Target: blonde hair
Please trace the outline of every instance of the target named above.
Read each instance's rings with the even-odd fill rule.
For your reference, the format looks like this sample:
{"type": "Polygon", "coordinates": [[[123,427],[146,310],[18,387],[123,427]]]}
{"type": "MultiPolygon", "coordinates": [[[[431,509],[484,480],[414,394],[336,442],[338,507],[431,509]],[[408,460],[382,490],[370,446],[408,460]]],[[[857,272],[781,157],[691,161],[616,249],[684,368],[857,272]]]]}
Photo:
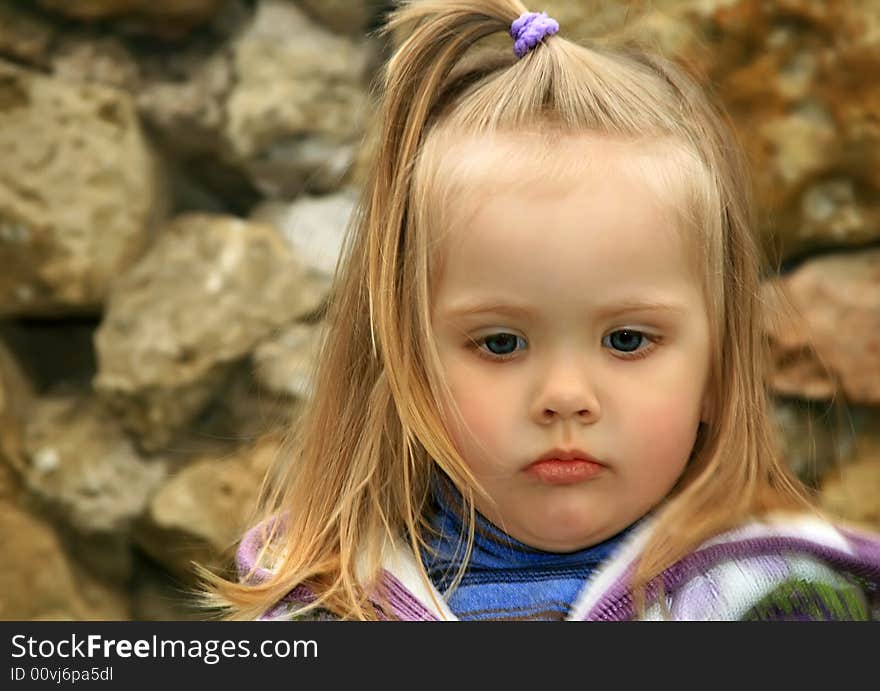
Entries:
{"type": "Polygon", "coordinates": [[[633,583],[642,607],[645,586],[701,542],[751,515],[810,506],[806,492],[786,467],[775,444],[766,383],[769,361],[760,297],[761,259],[745,162],[728,124],[692,79],[674,64],[630,43],[578,45],[563,38],[565,27],[519,61],[511,51],[477,50],[482,39],[504,31],[527,9],[517,0],[426,0],[402,5],[389,16],[384,32],[412,29],[389,60],[381,89],[378,132],[360,202],[338,265],[310,402],[292,431],[291,447],[266,479],[258,511],[260,520],[283,514],[290,520],[266,522],[261,560],[274,566],[270,576],[259,582],[229,582],[202,569],[207,600],[231,618],[255,618],[297,586],[306,585],[318,596],[303,612],[319,606],[347,619],[374,619],[381,616],[368,597],[379,582],[383,552],[403,535],[417,555],[430,527],[424,514],[435,464],[450,477],[466,499],[469,516],[468,551],[473,537],[474,492],[482,492],[451,440],[440,412],[446,387],[431,335],[432,226],[441,225],[450,187],[442,183],[443,150],[450,137],[497,132],[597,133],[630,140],[671,142],[684,155],[669,158],[687,184],[682,218],[694,242],[708,304],[713,352],[709,378],[709,423],[701,429],[687,469],[657,515],[658,524],[640,559],[633,583]]]}

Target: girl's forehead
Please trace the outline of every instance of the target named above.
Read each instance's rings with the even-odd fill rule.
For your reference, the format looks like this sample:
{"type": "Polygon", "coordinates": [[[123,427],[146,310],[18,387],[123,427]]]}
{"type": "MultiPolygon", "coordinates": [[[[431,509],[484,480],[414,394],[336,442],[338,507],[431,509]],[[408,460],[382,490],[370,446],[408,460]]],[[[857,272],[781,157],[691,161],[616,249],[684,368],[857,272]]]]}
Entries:
{"type": "Polygon", "coordinates": [[[643,177],[646,168],[657,167],[677,146],[669,140],[649,139],[637,140],[596,132],[569,133],[551,130],[545,132],[539,131],[507,132],[463,136],[447,141],[440,163],[442,174],[461,185],[478,186],[528,187],[538,182],[560,185],[571,185],[583,180],[584,176],[599,175],[609,167],[643,177]]]}
{"type": "Polygon", "coordinates": [[[701,168],[687,149],[677,142],[655,138],[639,140],[600,133],[568,133],[552,131],[507,132],[439,138],[426,147],[427,171],[422,171],[433,219],[443,221],[433,230],[436,241],[453,228],[467,225],[471,217],[486,199],[501,194],[534,198],[563,195],[586,184],[599,188],[613,184],[626,186],[654,197],[660,208],[673,214],[691,215],[691,207],[701,168]]]}
{"type": "Polygon", "coordinates": [[[551,129],[547,131],[502,132],[452,137],[442,135],[426,146],[426,189],[435,219],[444,218],[440,232],[463,224],[487,197],[498,194],[513,194],[533,197],[564,194],[587,181],[592,185],[622,184],[638,188],[655,197],[669,212],[690,215],[695,190],[700,187],[701,167],[689,149],[675,140],[654,138],[635,139],[597,132],[568,133],[551,129]]]}
{"type": "MultiPolygon", "coordinates": [[[[429,172],[423,179],[429,205],[424,209],[433,248],[432,273],[435,279],[442,276],[447,252],[460,234],[456,230],[471,232],[478,212],[494,199],[501,198],[521,202],[577,198],[586,191],[587,197],[601,199],[606,191],[609,197],[621,199],[637,195],[648,200],[658,215],[669,221],[669,227],[677,229],[693,261],[701,263],[690,228],[701,225],[692,221],[701,214],[696,210],[705,178],[695,156],[679,142],[654,138],[639,140],[600,133],[566,133],[550,130],[496,133],[438,139],[426,147],[429,172]]],[[[587,203],[583,213],[590,215],[587,203]]]]}

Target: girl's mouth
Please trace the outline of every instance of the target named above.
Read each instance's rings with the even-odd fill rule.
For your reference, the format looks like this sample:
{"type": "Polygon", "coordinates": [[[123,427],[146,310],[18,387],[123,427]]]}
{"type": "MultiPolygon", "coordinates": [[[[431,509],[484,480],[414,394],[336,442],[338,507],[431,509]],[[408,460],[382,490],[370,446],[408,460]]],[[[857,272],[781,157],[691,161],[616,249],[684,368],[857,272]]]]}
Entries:
{"type": "Polygon", "coordinates": [[[543,483],[557,485],[576,484],[592,478],[603,470],[603,465],[593,461],[580,459],[565,460],[557,459],[538,460],[526,467],[526,472],[534,478],[543,483]]]}

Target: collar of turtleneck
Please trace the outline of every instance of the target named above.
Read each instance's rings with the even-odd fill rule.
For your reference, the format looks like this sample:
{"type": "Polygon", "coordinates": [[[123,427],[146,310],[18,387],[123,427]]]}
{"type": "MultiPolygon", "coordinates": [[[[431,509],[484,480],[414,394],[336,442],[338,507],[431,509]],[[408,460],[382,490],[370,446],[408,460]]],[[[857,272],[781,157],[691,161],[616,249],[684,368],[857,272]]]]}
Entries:
{"type": "Polygon", "coordinates": [[[421,558],[428,574],[438,591],[443,594],[452,612],[461,620],[561,620],[567,615],[573,602],[599,564],[609,557],[635,525],[600,543],[575,552],[563,553],[544,552],[513,539],[477,512],[471,556],[462,579],[454,590],[447,592],[464,557],[466,534],[463,522],[464,499],[446,477],[434,482],[432,526],[435,534],[428,538],[429,549],[422,549],[421,558]]]}

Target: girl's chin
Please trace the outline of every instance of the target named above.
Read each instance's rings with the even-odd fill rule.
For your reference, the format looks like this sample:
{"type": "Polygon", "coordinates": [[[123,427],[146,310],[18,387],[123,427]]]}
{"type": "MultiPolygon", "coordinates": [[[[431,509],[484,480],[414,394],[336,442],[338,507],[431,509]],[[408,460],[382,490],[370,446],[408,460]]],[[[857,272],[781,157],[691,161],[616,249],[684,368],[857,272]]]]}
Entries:
{"type": "Polygon", "coordinates": [[[564,553],[579,551],[600,543],[626,528],[630,524],[616,525],[623,516],[611,517],[601,520],[595,515],[595,511],[584,511],[584,497],[566,497],[556,496],[549,507],[545,500],[535,502],[534,497],[511,499],[499,514],[497,507],[492,512],[484,511],[478,504],[477,510],[498,528],[518,541],[532,548],[547,552],[564,553]],[[501,520],[504,515],[513,516],[514,520],[501,520]]]}
{"type": "Polygon", "coordinates": [[[612,535],[610,534],[605,535],[605,531],[596,529],[591,530],[585,529],[577,531],[568,531],[561,533],[557,530],[551,530],[536,532],[532,531],[520,536],[512,535],[515,539],[532,548],[547,552],[562,553],[576,552],[598,544],[612,535]]]}

